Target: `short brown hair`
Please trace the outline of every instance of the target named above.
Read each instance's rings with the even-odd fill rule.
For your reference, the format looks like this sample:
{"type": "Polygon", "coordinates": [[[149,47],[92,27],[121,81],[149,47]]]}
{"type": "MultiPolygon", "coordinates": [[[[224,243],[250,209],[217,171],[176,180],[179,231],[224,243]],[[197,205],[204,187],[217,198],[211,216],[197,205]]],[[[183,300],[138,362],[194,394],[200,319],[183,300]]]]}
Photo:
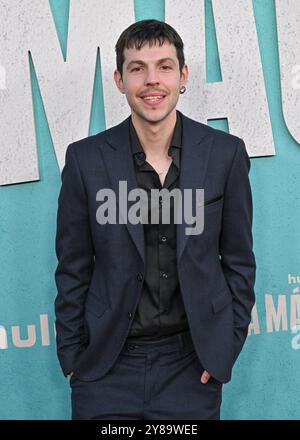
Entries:
{"type": "Polygon", "coordinates": [[[179,63],[180,73],[185,63],[184,53],[183,51],[184,45],[182,39],[173,27],[166,23],[155,19],[149,19],[136,22],[131,25],[123,31],[118,40],[115,47],[116,55],[116,61],[117,69],[120,73],[122,78],[124,59],[124,48],[128,49],[134,47],[138,50],[145,44],[147,43],[151,46],[158,41],[160,46],[164,44],[165,40],[174,45],[176,49],[177,56],[179,63]]]}

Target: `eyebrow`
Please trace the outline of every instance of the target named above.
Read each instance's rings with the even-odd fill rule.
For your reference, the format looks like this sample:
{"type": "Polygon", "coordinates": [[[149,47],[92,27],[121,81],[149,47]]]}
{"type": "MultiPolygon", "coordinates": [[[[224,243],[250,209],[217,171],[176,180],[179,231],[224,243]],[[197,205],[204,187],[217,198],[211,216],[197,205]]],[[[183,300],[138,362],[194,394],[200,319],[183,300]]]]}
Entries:
{"type": "MultiPolygon", "coordinates": [[[[133,60],[129,62],[127,66],[127,69],[129,69],[132,64],[146,65],[146,63],[142,60],[133,60]]],[[[163,62],[170,61],[173,63],[175,63],[173,59],[169,57],[165,57],[167,58],[163,58],[159,60],[158,60],[156,64],[159,64],[163,62]]]]}

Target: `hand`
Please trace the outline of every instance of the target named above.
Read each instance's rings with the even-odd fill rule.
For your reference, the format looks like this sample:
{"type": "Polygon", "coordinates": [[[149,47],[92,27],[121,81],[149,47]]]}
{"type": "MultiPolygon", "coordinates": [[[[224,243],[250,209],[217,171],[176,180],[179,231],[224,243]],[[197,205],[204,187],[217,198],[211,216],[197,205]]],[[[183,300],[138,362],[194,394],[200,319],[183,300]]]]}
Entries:
{"type": "Polygon", "coordinates": [[[211,378],[211,374],[209,373],[205,370],[202,375],[201,378],[201,383],[206,384],[209,380],[211,378]]]}
{"type": "Polygon", "coordinates": [[[74,373],[72,370],[70,373],[70,376],[71,378],[74,373]]]}
{"type": "MultiPolygon", "coordinates": [[[[206,384],[212,376],[212,375],[205,370],[202,375],[201,378],[201,383],[206,384]]],[[[222,389],[224,385],[225,384],[222,384],[222,389]]]]}

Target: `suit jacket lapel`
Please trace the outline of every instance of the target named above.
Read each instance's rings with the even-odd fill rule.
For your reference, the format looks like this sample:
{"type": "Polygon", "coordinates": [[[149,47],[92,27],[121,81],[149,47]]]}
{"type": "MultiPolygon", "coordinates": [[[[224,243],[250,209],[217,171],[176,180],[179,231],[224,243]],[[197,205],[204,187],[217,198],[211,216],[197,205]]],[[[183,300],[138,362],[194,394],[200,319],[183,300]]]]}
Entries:
{"type": "MultiPolygon", "coordinates": [[[[208,162],[211,149],[212,137],[204,124],[200,124],[185,116],[181,112],[182,118],[182,145],[179,188],[182,194],[182,200],[184,200],[184,189],[192,189],[193,201],[195,201],[196,189],[202,189],[203,187],[208,162]]],[[[176,225],[177,241],[177,262],[179,262],[189,237],[186,233],[185,228],[190,226],[182,214],[182,223],[176,225]]]]}
{"type": "MultiPolygon", "coordinates": [[[[138,188],[134,169],[134,165],[131,151],[129,135],[129,123],[130,117],[129,117],[118,125],[110,129],[107,133],[107,143],[109,144],[109,148],[101,148],[101,149],[111,183],[113,189],[116,195],[117,203],[119,199],[119,181],[127,181],[127,195],[133,189],[138,188]]],[[[142,222],[135,225],[128,222],[128,219],[123,217],[130,235],[138,250],[143,261],[145,262],[144,234],[142,222]]],[[[127,213],[130,208],[130,206],[138,202],[132,201],[127,201],[127,213]]]]}

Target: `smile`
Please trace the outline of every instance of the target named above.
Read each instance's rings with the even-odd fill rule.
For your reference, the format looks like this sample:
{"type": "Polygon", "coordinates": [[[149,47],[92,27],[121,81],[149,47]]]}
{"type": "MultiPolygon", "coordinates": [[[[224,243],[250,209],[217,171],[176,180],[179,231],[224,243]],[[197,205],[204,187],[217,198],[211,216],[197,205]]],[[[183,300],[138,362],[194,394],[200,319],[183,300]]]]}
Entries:
{"type": "Polygon", "coordinates": [[[141,97],[142,100],[148,105],[157,105],[161,103],[165,97],[166,96],[161,95],[159,96],[153,96],[141,97]]]}

